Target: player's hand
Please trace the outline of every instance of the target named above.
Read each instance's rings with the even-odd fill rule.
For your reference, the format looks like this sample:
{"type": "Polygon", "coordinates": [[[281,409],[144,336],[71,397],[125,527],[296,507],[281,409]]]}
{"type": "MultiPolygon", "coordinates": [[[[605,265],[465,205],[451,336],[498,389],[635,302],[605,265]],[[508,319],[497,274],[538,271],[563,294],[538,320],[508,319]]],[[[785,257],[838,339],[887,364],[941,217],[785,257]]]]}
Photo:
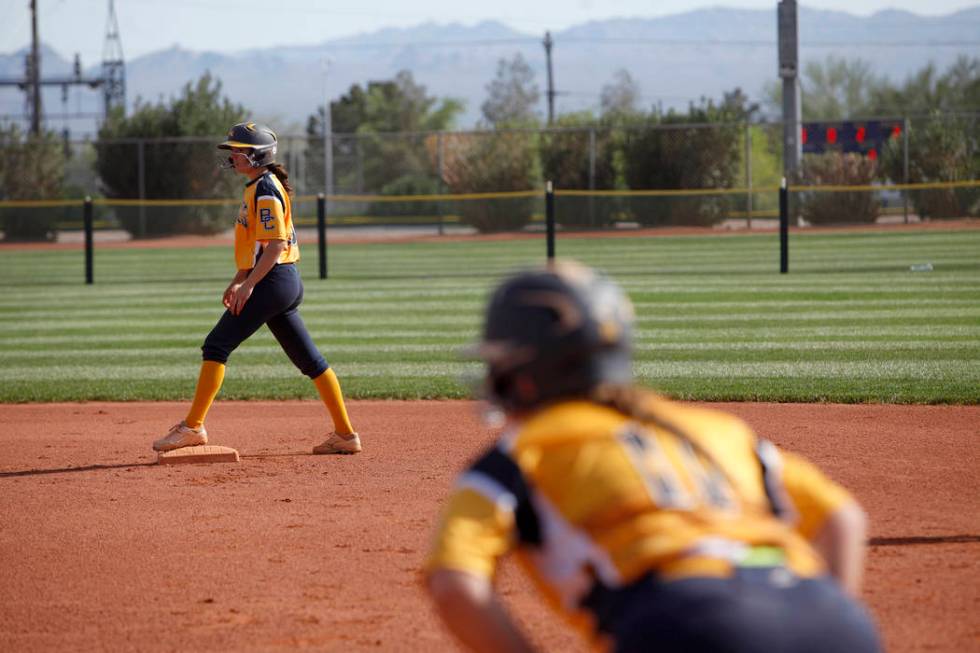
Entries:
{"type": "Polygon", "coordinates": [[[223,294],[222,298],[222,302],[226,309],[230,309],[233,296],[236,289],[239,284],[231,283],[226,289],[223,294]]]}
{"type": "Polygon", "coordinates": [[[235,286],[229,300],[228,310],[234,315],[239,315],[252,293],[254,288],[250,283],[246,282],[235,286]]]}

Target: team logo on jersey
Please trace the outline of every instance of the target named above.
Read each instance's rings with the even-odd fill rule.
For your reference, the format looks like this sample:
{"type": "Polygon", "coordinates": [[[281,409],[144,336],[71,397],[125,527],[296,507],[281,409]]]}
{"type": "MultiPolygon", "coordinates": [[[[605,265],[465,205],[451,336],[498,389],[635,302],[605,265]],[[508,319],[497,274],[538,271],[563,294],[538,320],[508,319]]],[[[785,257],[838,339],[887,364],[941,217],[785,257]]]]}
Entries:
{"type": "Polygon", "coordinates": [[[273,215],[271,214],[271,210],[267,208],[260,208],[260,220],[266,230],[273,230],[275,227],[274,221],[275,219],[273,215]]]}

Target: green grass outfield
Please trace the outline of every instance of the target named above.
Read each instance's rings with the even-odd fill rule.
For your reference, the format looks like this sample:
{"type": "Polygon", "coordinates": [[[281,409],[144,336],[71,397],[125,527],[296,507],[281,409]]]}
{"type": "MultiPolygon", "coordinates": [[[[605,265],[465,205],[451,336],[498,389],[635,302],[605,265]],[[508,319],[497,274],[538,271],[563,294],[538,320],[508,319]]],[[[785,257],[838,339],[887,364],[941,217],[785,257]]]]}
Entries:
{"type": "MultiPolygon", "coordinates": [[[[637,307],[637,374],[644,383],[684,399],[928,403],[980,403],[980,230],[792,234],[789,275],[778,275],[778,240],[775,234],[752,235],[558,239],[559,255],[573,257],[611,273],[627,290],[637,307]],[[932,263],[931,272],[911,272],[911,264],[932,263]]],[[[96,249],[94,286],[84,286],[82,251],[0,251],[0,398],[1,402],[104,400],[178,400],[191,398],[200,360],[199,346],[221,312],[220,295],[233,272],[230,246],[198,249],[96,249]]],[[[479,374],[479,365],[459,357],[458,349],[476,338],[486,293],[501,273],[544,258],[543,240],[341,244],[330,247],[330,280],[318,280],[315,244],[305,244],[302,268],[307,290],[302,316],[351,397],[431,398],[468,396],[468,381],[479,374]]],[[[239,399],[314,398],[314,387],[293,368],[267,331],[261,330],[232,357],[221,397],[239,399]]]]}

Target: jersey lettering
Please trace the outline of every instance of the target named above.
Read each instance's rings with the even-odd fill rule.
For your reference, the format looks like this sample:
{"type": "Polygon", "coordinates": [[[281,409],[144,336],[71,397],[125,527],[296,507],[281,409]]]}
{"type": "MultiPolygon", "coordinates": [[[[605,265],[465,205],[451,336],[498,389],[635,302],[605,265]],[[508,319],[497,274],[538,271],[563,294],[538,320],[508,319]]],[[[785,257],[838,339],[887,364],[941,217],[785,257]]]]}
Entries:
{"type": "Polygon", "coordinates": [[[710,506],[716,509],[730,511],[734,509],[733,494],[726,478],[716,464],[705,465],[690,442],[683,441],[681,447],[683,467],[697,489],[693,493],[684,486],[676,469],[656,438],[645,434],[636,424],[626,427],[617,437],[626,450],[628,457],[645,482],[651,498],[658,507],[669,510],[692,510],[699,506],[710,506]]]}

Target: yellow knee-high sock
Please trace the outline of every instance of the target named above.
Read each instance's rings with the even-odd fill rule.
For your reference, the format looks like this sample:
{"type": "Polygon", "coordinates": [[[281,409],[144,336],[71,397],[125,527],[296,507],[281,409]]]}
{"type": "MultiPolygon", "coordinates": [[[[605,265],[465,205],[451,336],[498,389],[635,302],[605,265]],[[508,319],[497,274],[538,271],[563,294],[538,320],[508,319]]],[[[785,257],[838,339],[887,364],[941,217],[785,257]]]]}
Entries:
{"type": "Polygon", "coordinates": [[[225,365],[218,362],[205,360],[202,363],[194,398],[190,409],[185,420],[186,424],[192,428],[201,428],[206,415],[222,385],[225,372],[225,365]]]}
{"type": "Polygon", "coordinates": [[[333,370],[328,368],[324,373],[312,380],[321,398],[328,410],[333,421],[335,430],[338,434],[344,435],[354,432],[346,410],[340,384],[333,370]]]}

